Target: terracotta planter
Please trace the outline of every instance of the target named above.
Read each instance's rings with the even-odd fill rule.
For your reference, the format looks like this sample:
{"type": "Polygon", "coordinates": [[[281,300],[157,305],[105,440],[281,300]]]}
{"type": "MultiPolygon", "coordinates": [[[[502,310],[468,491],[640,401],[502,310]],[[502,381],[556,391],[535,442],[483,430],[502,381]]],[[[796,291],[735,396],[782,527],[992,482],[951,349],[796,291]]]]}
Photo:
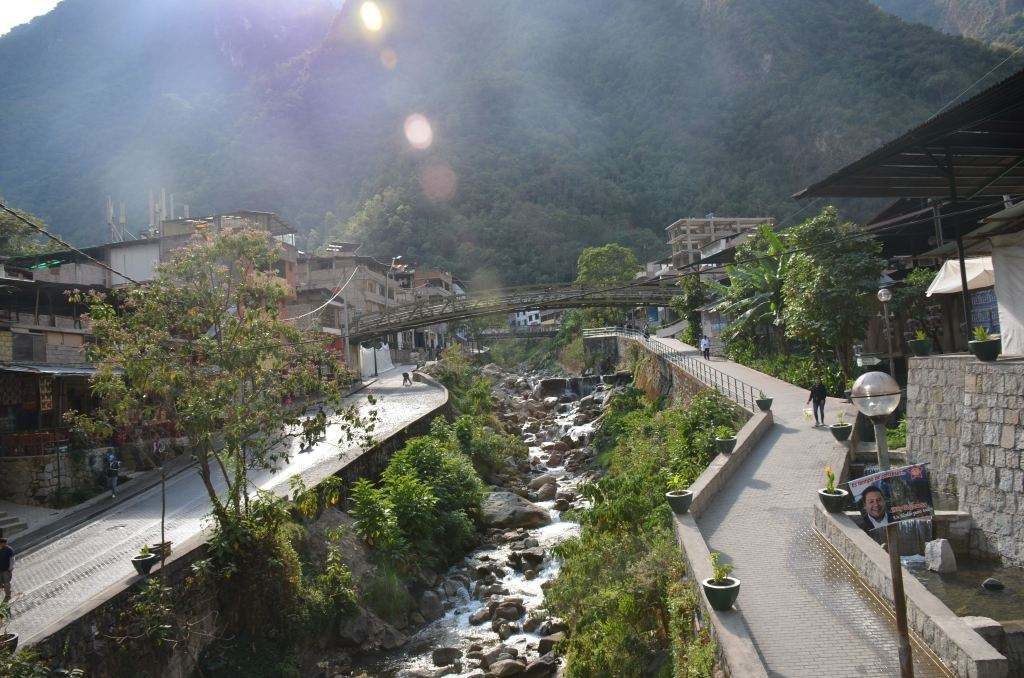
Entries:
{"type": "Polygon", "coordinates": [[[714,582],[710,578],[702,580],[702,588],[709,603],[714,610],[721,611],[726,611],[731,610],[733,605],[737,599],[740,587],[740,580],[732,577],[727,577],[722,584],[714,582]]]}
{"type": "Polygon", "coordinates": [[[930,355],[932,346],[932,342],[931,339],[913,339],[906,342],[910,351],[914,356],[923,357],[930,355]]]}
{"type": "Polygon", "coordinates": [[[692,503],[693,495],[691,491],[687,490],[680,490],[676,491],[671,491],[666,493],[666,499],[672,510],[676,514],[683,514],[687,513],[692,503]]]}
{"type": "Polygon", "coordinates": [[[737,440],[735,436],[728,438],[715,438],[717,452],[721,454],[731,454],[735,447],[737,440]]]}
{"type": "Polygon", "coordinates": [[[852,431],[852,425],[848,423],[842,424],[835,424],[828,426],[832,434],[837,441],[842,442],[848,440],[852,431]]]}
{"type": "Polygon", "coordinates": [[[770,411],[773,400],[772,398],[756,398],[756,403],[761,412],[765,412],[770,411]]]}
{"type": "Polygon", "coordinates": [[[132,558],[132,563],[139,575],[148,575],[153,567],[160,561],[160,555],[156,553],[151,553],[146,556],[136,556],[132,558]]]}
{"type": "Polygon", "coordinates": [[[968,342],[970,350],[980,361],[990,362],[996,360],[1001,351],[1001,338],[988,339],[990,340],[980,341],[972,340],[968,342]]]}
{"type": "Polygon", "coordinates": [[[837,488],[834,493],[828,493],[824,488],[818,490],[818,496],[824,508],[830,513],[836,513],[844,511],[848,505],[849,495],[849,491],[837,488]]]}

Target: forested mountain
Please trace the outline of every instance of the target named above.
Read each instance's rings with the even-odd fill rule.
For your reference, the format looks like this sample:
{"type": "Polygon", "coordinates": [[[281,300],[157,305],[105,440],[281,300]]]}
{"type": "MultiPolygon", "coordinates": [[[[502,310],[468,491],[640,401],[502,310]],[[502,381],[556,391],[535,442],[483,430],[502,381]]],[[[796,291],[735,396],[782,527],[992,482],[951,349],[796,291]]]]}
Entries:
{"type": "MultiPolygon", "coordinates": [[[[146,190],[164,185],[197,213],[240,208],[276,210],[317,240],[341,236],[360,239],[371,254],[419,256],[471,278],[504,283],[569,279],[580,247],[614,240],[636,247],[643,257],[664,254],[664,226],[682,215],[724,214],[785,216],[799,208],[788,196],[811,180],[882,143],[928,116],[1006,56],[982,45],[898,20],[863,0],[536,0],[383,0],[384,30],[373,34],[360,27],[357,1],[336,9],[325,0],[64,0],[55,11],[0,39],[0,193],[80,243],[103,240],[102,203],[107,195],[128,201],[130,226],[144,225],[146,190]],[[412,113],[426,117],[434,135],[429,149],[411,148],[402,129],[412,113]]],[[[1011,72],[1011,62],[992,78],[1011,72]]]]}
{"type": "Polygon", "coordinates": [[[1024,46],[1024,0],[873,0],[880,8],[906,20],[927,25],[949,34],[965,36],[1010,47],[1024,46]]]}

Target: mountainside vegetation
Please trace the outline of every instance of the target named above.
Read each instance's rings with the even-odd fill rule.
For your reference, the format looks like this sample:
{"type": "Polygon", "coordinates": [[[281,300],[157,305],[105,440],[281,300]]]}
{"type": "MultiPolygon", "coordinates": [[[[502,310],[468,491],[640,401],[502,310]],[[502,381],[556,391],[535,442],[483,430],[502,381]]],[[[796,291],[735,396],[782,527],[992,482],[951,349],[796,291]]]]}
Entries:
{"type": "MultiPolygon", "coordinates": [[[[367,254],[416,258],[451,269],[476,286],[572,280],[576,255],[583,247],[618,241],[644,258],[664,255],[664,227],[678,217],[708,213],[786,217],[798,209],[789,194],[927,117],[1005,57],[1000,51],[889,16],[865,0],[661,0],[638,4],[603,0],[509,3],[496,0],[381,0],[385,28],[372,34],[359,25],[358,3],[321,0],[149,0],[64,0],[54,11],[0,38],[0,149],[0,188],[17,206],[38,215],[64,236],[83,244],[104,240],[103,207],[106,196],[127,202],[131,230],[144,228],[147,191],[165,187],[195,215],[235,209],[275,210],[298,227],[308,248],[335,237],[362,241],[367,254]],[[418,136],[414,148],[402,130],[413,114],[418,136]]],[[[990,78],[1009,74],[1013,61],[990,78]]]]}
{"type": "Polygon", "coordinates": [[[1007,47],[1019,47],[1024,44],[1024,0],[873,0],[881,9],[911,22],[924,24],[946,33],[965,36],[1007,47]]]}

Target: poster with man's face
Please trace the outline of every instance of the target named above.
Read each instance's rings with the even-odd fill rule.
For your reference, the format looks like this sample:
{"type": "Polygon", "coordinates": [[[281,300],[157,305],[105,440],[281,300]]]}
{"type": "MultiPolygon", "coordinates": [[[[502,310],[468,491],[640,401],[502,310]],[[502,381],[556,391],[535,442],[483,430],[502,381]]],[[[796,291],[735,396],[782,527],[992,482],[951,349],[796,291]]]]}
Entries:
{"type": "Polygon", "coordinates": [[[933,513],[933,504],[925,464],[916,464],[871,474],[851,481],[849,485],[852,498],[865,520],[865,529],[872,530],[898,521],[931,517],[933,513]]]}

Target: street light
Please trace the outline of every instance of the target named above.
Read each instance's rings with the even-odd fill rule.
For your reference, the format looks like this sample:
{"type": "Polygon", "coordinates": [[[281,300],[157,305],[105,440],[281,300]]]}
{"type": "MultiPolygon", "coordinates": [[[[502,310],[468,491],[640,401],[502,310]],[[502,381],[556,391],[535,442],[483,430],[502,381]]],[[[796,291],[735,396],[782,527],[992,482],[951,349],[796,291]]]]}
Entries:
{"type": "MultiPolygon", "coordinates": [[[[879,470],[884,471],[890,468],[885,422],[896,409],[902,399],[898,384],[892,375],[877,371],[862,374],[854,383],[851,393],[851,399],[861,413],[873,421],[877,446],[879,470]]],[[[902,678],[913,678],[913,670],[906,611],[906,603],[899,552],[897,524],[890,522],[886,527],[886,535],[893,589],[893,595],[899,639],[899,658],[902,678]]],[[[891,292],[884,289],[879,291],[879,300],[883,301],[883,292],[887,292],[885,301],[891,298],[891,292]]]]}
{"type": "Polygon", "coordinates": [[[898,384],[892,376],[883,372],[873,371],[861,375],[854,384],[851,391],[851,399],[861,413],[872,420],[875,429],[876,441],[878,445],[878,458],[880,470],[889,470],[889,458],[885,435],[885,424],[887,419],[897,408],[901,399],[901,392],[898,384]]]}
{"type": "Polygon", "coordinates": [[[882,305],[882,311],[888,348],[889,373],[895,378],[894,360],[893,356],[892,337],[888,308],[887,304],[892,300],[892,291],[888,288],[880,288],[876,296],[882,305]]]}

